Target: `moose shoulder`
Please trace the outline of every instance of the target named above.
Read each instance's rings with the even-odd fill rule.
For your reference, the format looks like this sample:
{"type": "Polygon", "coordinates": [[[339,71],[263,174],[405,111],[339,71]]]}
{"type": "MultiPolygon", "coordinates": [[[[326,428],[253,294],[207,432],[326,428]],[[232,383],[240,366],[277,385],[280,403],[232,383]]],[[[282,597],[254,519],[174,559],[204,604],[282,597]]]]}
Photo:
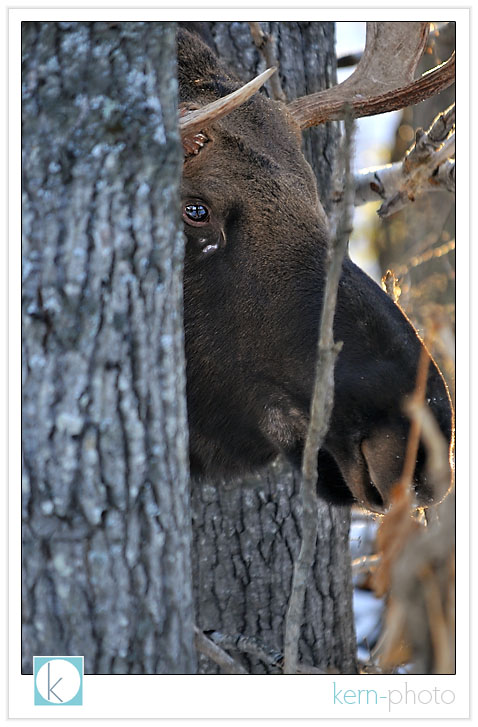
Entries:
{"type": "MultiPolygon", "coordinates": [[[[315,366],[316,345],[322,301],[328,240],[327,221],[318,197],[314,176],[301,151],[301,128],[288,107],[257,93],[231,112],[183,134],[185,157],[182,185],[182,210],[187,241],[184,274],[184,311],[191,469],[194,474],[227,475],[264,465],[281,451],[299,465],[307,430],[315,366]]],[[[344,343],[335,368],[335,400],[329,431],[319,456],[319,494],[337,502],[358,501],[379,512],[388,505],[391,488],[401,471],[409,427],[402,404],[414,389],[418,362],[423,345],[401,309],[363,272],[346,257],[340,281],[334,327],[334,338],[344,343]]],[[[178,41],[178,73],[182,114],[188,114],[238,90],[242,85],[198,37],[180,30],[178,41]]],[[[452,414],[447,388],[435,364],[431,360],[426,393],[440,428],[450,443],[452,436],[452,414]]],[[[424,452],[420,447],[414,478],[417,502],[423,505],[442,498],[445,492],[434,493],[429,483],[424,452]]]]}

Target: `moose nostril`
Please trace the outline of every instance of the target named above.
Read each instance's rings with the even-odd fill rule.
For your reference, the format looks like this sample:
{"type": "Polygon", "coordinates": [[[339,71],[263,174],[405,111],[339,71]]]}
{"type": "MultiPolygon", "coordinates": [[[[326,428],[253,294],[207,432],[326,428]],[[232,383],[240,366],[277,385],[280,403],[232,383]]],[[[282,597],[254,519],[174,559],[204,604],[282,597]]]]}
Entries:
{"type": "Polygon", "coordinates": [[[383,512],[387,509],[388,503],[384,499],[381,493],[370,479],[365,486],[365,492],[367,504],[374,510],[378,512],[383,512]]]}
{"type": "Polygon", "coordinates": [[[383,428],[361,442],[361,450],[367,467],[369,484],[365,484],[367,496],[372,498],[375,503],[380,496],[383,508],[388,505],[391,488],[399,478],[402,471],[404,455],[404,438],[401,433],[391,428],[383,428]]]}
{"type": "Polygon", "coordinates": [[[419,505],[430,504],[433,500],[433,493],[431,485],[428,480],[426,472],[427,458],[426,452],[423,444],[421,441],[418,448],[413,480],[413,488],[419,505]]]}

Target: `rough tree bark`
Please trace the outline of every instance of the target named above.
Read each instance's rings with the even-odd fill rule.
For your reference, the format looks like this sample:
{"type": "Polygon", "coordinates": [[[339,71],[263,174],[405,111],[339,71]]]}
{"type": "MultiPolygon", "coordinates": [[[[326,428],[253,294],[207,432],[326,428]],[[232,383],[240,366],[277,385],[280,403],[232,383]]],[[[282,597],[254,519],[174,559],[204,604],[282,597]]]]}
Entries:
{"type": "Polygon", "coordinates": [[[86,673],[190,673],[195,671],[190,553],[190,527],[182,318],[182,274],[183,238],[179,226],[179,182],[182,158],[177,127],[174,24],[152,23],[26,23],[23,29],[23,239],[24,249],[22,328],[23,354],[23,672],[31,674],[33,654],[84,654],[86,673]]]}
{"type": "MultiPolygon", "coordinates": [[[[236,482],[192,483],[193,532],[193,566],[197,625],[204,630],[217,630],[229,635],[238,634],[254,638],[275,652],[283,650],[284,620],[290,592],[293,564],[300,548],[300,476],[280,459],[265,471],[236,482]]],[[[348,547],[349,509],[335,508],[322,503],[318,510],[319,532],[315,561],[306,597],[306,620],[300,643],[300,660],[307,664],[344,673],[356,673],[356,648],[352,609],[352,593],[348,547]]],[[[332,23],[261,23],[262,30],[275,36],[282,88],[288,99],[324,88],[335,81],[334,27],[332,23]]],[[[247,81],[265,68],[265,61],[253,43],[248,22],[224,23],[187,23],[202,35],[239,76],[247,81]]],[[[304,133],[304,151],[317,176],[322,203],[328,208],[332,166],[338,135],[337,125],[326,125],[304,133]]],[[[251,673],[279,673],[279,669],[249,655],[234,653],[251,673]]],[[[220,673],[218,668],[202,655],[199,662],[202,673],[220,673]]]]}

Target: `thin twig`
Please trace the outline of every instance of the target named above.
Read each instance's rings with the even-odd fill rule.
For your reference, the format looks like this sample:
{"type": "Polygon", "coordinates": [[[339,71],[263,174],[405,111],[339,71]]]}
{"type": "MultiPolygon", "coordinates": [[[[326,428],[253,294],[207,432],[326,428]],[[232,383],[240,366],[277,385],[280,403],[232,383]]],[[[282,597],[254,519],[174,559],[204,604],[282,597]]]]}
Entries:
{"type": "Polygon", "coordinates": [[[449,446],[440,429],[439,425],[430,408],[426,402],[412,400],[406,404],[406,412],[412,422],[416,422],[416,426],[420,432],[420,436],[427,453],[427,476],[433,484],[436,501],[440,501],[451,486],[450,479],[449,454],[449,446]]]}
{"type": "Polygon", "coordinates": [[[433,259],[439,258],[450,253],[455,250],[455,240],[453,239],[437,247],[430,248],[419,254],[415,255],[408,260],[406,264],[396,266],[394,269],[394,273],[398,278],[402,278],[410,273],[411,270],[433,259]]]}
{"type": "MultiPolygon", "coordinates": [[[[207,655],[209,656],[225,670],[230,667],[225,667],[225,661],[224,657],[232,658],[222,650],[224,649],[231,649],[255,656],[269,666],[275,667],[280,670],[283,670],[284,658],[281,652],[268,647],[260,642],[256,637],[246,636],[239,634],[230,635],[217,631],[212,631],[208,632],[199,632],[206,640],[205,645],[208,650],[207,655]],[[218,647],[220,653],[217,658],[209,653],[210,643],[212,643],[218,647]],[[217,661],[220,657],[221,661],[217,661]]],[[[296,673],[301,674],[318,674],[337,673],[333,670],[327,671],[304,663],[298,663],[296,673]]],[[[234,662],[234,668],[241,666],[234,662]]],[[[236,671],[228,671],[228,673],[239,673],[236,671]]]]}
{"type": "MultiPolygon", "coordinates": [[[[279,67],[276,53],[274,36],[264,33],[259,22],[251,22],[249,24],[251,35],[256,46],[259,51],[265,59],[266,67],[279,67]]],[[[282,88],[278,72],[270,79],[269,83],[273,99],[286,102],[287,98],[282,88]]]]}
{"type": "Polygon", "coordinates": [[[303,616],[306,583],[309,576],[315,553],[318,523],[317,510],[318,505],[317,486],[318,473],[317,466],[318,452],[328,428],[333,402],[334,364],[342,345],[333,342],[333,328],[338,286],[344,257],[352,226],[353,202],[353,181],[350,162],[353,130],[353,121],[350,113],[346,116],[344,142],[342,147],[344,174],[344,191],[342,196],[341,213],[337,215],[336,233],[331,238],[328,264],[318,343],[316,375],[311,407],[310,421],[304,450],[302,468],[301,497],[303,510],[302,517],[302,541],[299,555],[294,567],[291,595],[286,616],[284,646],[284,672],[288,674],[297,673],[299,639],[303,616]]]}
{"type": "Polygon", "coordinates": [[[207,636],[217,645],[224,649],[233,649],[237,651],[249,654],[254,656],[270,666],[281,668],[283,661],[283,656],[280,652],[269,647],[263,644],[255,637],[238,634],[229,635],[218,631],[207,632],[207,636]]]}
{"type": "Polygon", "coordinates": [[[228,654],[207,637],[202,631],[195,626],[194,628],[196,649],[200,652],[207,656],[213,661],[220,666],[226,674],[245,675],[249,673],[228,654]]]}
{"type": "MultiPolygon", "coordinates": [[[[411,417],[410,429],[408,435],[401,474],[391,490],[391,506],[382,520],[377,533],[377,544],[380,557],[379,563],[372,577],[372,582],[375,593],[378,597],[383,596],[390,588],[392,569],[404,549],[406,541],[419,526],[418,522],[411,517],[413,506],[413,480],[420,441],[421,422],[418,417],[411,417]]],[[[422,407],[426,396],[426,388],[430,358],[425,346],[421,346],[416,378],[415,388],[408,402],[410,408],[410,401],[416,407],[422,407]]]]}

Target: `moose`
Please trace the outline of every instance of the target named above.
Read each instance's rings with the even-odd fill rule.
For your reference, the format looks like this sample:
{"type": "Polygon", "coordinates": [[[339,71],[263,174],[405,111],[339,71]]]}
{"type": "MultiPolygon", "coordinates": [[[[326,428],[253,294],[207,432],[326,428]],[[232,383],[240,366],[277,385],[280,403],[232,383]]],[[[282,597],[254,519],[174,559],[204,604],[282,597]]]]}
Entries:
{"type": "MultiPolygon", "coordinates": [[[[357,116],[376,113],[378,98],[381,111],[404,106],[449,85],[454,77],[449,64],[436,70],[434,83],[412,80],[427,37],[427,23],[369,23],[366,49],[354,74],[340,86],[285,104],[256,92],[271,70],[244,86],[197,35],[181,28],[178,35],[178,74],[180,97],[180,127],[185,156],[182,183],[182,212],[186,242],[184,270],[184,314],[191,472],[195,475],[231,475],[262,466],[282,452],[299,467],[307,432],[329,239],[328,223],[319,199],[314,175],[301,150],[301,130],[339,116],[346,100],[357,116]],[[385,65],[378,49],[386,44],[395,63],[385,65]]],[[[414,390],[418,362],[424,344],[398,305],[347,256],[343,262],[334,325],[334,338],[344,343],[335,368],[334,404],[329,430],[318,456],[318,494],[335,503],[357,502],[380,513],[389,505],[391,488],[401,473],[410,424],[402,405],[414,390]]],[[[451,446],[453,434],[453,414],[446,385],[434,361],[430,360],[426,395],[443,435],[451,446]]],[[[446,491],[437,492],[428,479],[425,449],[420,445],[414,475],[415,502],[422,507],[442,499],[446,491]]]]}

